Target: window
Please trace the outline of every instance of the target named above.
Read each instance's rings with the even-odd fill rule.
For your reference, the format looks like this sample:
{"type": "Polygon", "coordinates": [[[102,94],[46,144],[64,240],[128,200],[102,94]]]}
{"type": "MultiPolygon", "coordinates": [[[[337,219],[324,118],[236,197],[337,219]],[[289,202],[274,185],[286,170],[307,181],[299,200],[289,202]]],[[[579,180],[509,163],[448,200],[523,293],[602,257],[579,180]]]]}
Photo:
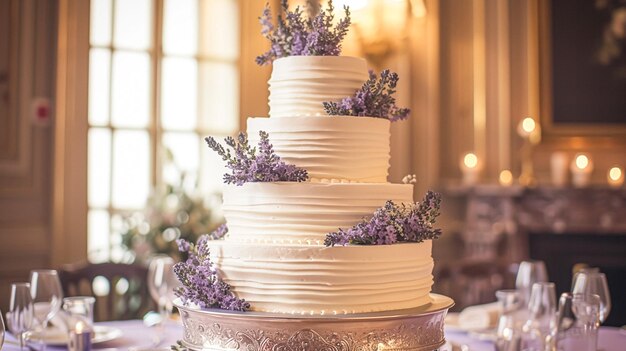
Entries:
{"type": "Polygon", "coordinates": [[[91,0],[88,117],[88,243],[89,259],[94,262],[110,260],[116,261],[122,258],[121,237],[117,229],[120,214],[143,209],[152,189],[161,184],[178,184],[181,171],[196,177],[185,188],[204,193],[215,190],[221,182],[223,167],[217,156],[209,152],[202,139],[206,135],[224,136],[234,133],[239,127],[239,33],[239,6],[236,0],[91,0]],[[166,150],[172,154],[175,166],[164,161],[166,150]]]}

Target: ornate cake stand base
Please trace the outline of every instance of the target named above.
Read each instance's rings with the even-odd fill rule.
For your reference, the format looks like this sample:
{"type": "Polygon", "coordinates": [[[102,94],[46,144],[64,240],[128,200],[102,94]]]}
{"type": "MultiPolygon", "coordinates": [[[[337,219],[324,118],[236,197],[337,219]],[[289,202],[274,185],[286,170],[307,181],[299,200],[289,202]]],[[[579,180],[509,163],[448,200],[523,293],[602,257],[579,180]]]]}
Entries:
{"type": "Polygon", "coordinates": [[[405,310],[333,316],[305,316],[255,312],[235,312],[219,310],[205,310],[184,306],[179,303],[175,303],[180,312],[184,328],[183,346],[193,350],[212,350],[216,351],[233,350],[258,351],[378,351],[382,350],[409,351],[436,350],[445,343],[444,332],[444,319],[449,308],[454,305],[453,300],[443,295],[431,294],[432,303],[423,307],[405,310]]]}

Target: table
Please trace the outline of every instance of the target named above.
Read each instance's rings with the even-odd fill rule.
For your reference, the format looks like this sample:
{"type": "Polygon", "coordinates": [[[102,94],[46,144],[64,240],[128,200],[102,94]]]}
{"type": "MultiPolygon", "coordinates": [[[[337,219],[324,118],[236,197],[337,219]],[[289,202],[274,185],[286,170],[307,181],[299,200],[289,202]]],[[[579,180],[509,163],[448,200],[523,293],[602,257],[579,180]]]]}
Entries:
{"type": "MultiPolygon", "coordinates": [[[[135,348],[150,348],[156,329],[146,328],[140,320],[133,320],[131,321],[119,321],[98,323],[98,325],[110,326],[122,329],[124,335],[118,339],[103,343],[94,345],[94,350],[105,351],[123,351],[135,348]]],[[[626,332],[622,331],[618,328],[610,327],[601,327],[599,333],[599,344],[598,350],[607,351],[621,351],[626,350],[626,332]]],[[[486,341],[477,340],[472,338],[465,333],[457,331],[446,330],[446,337],[448,341],[458,345],[468,345],[471,351],[495,351],[493,343],[486,341]]],[[[181,325],[174,321],[169,323],[165,328],[162,335],[163,341],[159,347],[165,349],[176,343],[176,341],[182,338],[182,329],[181,325]]],[[[2,351],[18,351],[20,347],[6,344],[2,347],[2,351]]],[[[67,350],[63,347],[57,347],[47,346],[46,351],[56,351],[67,350]]],[[[12,336],[7,335],[7,340],[16,341],[12,336]]]]}

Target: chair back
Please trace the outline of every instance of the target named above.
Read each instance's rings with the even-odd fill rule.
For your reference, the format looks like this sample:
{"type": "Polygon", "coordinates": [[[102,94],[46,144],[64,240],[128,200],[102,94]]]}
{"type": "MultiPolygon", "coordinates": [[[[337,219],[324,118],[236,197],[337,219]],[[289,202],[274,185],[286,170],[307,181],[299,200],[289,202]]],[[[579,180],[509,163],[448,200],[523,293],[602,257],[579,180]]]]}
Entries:
{"type": "Polygon", "coordinates": [[[147,283],[148,268],[135,264],[102,263],[94,264],[89,263],[85,264],[67,265],[58,271],[65,296],[93,296],[97,299],[94,308],[94,319],[97,321],[139,319],[147,312],[153,308],[153,303],[148,290],[147,283]]]}

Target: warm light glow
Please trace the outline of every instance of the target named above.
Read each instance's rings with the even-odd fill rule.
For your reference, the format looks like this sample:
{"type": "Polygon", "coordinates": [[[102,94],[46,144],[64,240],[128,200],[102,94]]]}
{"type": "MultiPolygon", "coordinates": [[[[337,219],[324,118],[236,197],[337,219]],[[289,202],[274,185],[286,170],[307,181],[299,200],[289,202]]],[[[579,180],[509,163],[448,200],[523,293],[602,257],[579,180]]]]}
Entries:
{"type": "Polygon", "coordinates": [[[502,172],[501,170],[499,177],[499,181],[502,186],[508,186],[512,185],[513,181],[513,176],[511,171],[509,170],[503,170],[502,172]]]}
{"type": "Polygon", "coordinates": [[[463,162],[466,167],[472,169],[477,167],[478,163],[478,159],[476,155],[472,153],[467,153],[464,157],[463,162]]]}
{"type": "Polygon", "coordinates": [[[613,167],[609,170],[608,175],[609,179],[615,181],[617,181],[621,179],[623,174],[622,170],[618,167],[613,167]]]}
{"type": "Polygon", "coordinates": [[[582,169],[580,170],[587,168],[589,165],[589,158],[585,155],[581,155],[583,154],[576,156],[575,163],[577,168],[582,169]]]}
{"type": "Polygon", "coordinates": [[[76,334],[80,334],[84,332],[85,327],[84,323],[82,321],[78,321],[75,326],[75,330],[76,334]]]}
{"type": "Polygon", "coordinates": [[[529,117],[526,117],[522,122],[522,128],[525,132],[529,134],[533,132],[536,128],[536,124],[533,118],[529,117]]]}
{"type": "Polygon", "coordinates": [[[412,15],[416,18],[421,18],[426,16],[426,8],[424,2],[424,0],[410,0],[410,3],[412,7],[412,15]]]}

